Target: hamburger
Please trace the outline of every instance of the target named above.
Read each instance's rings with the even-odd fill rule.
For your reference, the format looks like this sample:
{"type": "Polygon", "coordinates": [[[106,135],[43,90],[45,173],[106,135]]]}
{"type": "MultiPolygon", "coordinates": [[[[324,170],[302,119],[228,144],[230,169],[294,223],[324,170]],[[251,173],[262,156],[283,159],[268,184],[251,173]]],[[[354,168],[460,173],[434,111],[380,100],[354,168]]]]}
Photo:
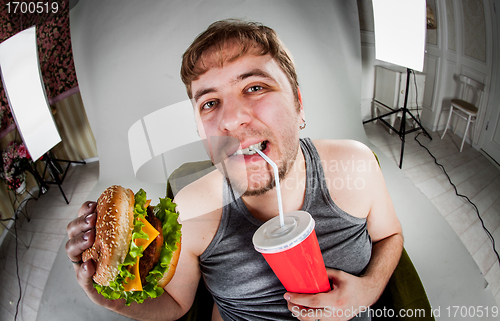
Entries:
{"type": "Polygon", "coordinates": [[[109,299],[125,299],[128,306],[131,302],[141,303],[147,298],[154,298],[159,296],[164,292],[164,288],[174,275],[181,248],[181,226],[177,220],[176,204],[169,198],[160,198],[160,202],[155,206],[151,206],[145,192],[141,189],[134,195],[133,191],[121,186],[113,185],[105,190],[98,199],[96,210],[97,214],[95,242],[92,247],[82,252],[82,260],[86,261],[90,259],[94,261],[96,270],[93,276],[94,286],[100,294],[109,299]]]}

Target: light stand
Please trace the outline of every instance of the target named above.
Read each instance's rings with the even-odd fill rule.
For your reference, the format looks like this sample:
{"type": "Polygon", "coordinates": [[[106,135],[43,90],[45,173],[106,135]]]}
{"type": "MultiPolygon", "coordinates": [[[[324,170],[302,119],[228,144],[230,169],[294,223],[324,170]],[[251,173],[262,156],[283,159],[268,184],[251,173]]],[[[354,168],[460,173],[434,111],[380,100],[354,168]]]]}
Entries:
{"type": "Polygon", "coordinates": [[[388,113],[363,122],[363,124],[379,119],[386,125],[399,135],[402,140],[400,162],[399,167],[402,168],[406,134],[422,129],[426,136],[432,139],[420,122],[407,108],[408,102],[410,75],[413,70],[422,71],[424,62],[426,27],[426,4],[425,0],[372,0],[374,19],[375,47],[376,59],[407,68],[406,89],[403,107],[392,111],[388,113]],[[382,118],[402,111],[401,129],[397,130],[382,118]],[[406,117],[408,113],[418,126],[410,130],[406,130],[406,117]]]}
{"type": "Polygon", "coordinates": [[[428,132],[424,129],[420,122],[411,112],[407,107],[409,91],[410,75],[413,69],[407,68],[407,74],[405,94],[404,103],[403,107],[392,111],[383,115],[375,117],[369,120],[363,121],[363,125],[364,124],[377,120],[379,120],[387,126],[392,130],[398,134],[402,142],[399,167],[401,170],[402,166],[404,153],[405,139],[406,134],[422,129],[425,135],[431,140],[433,139],[428,132]],[[402,111],[402,116],[401,120],[400,129],[398,130],[391,125],[383,118],[385,117],[402,111]],[[409,114],[413,120],[419,126],[414,126],[414,128],[410,130],[406,130],[406,115],[409,114]]]}
{"type": "Polygon", "coordinates": [[[76,161],[64,160],[53,158],[50,152],[47,152],[42,159],[45,163],[44,171],[42,177],[45,177],[47,170],[52,178],[52,180],[41,180],[42,187],[40,188],[39,195],[43,192],[43,184],[47,184],[58,185],[59,189],[65,200],[68,205],[69,203],[62,188],[63,183],[69,168],[72,163],[82,164],[86,164],[85,160],[80,161],[76,161]],[[63,170],[59,164],[59,162],[67,163],[67,167],[63,170]]]}

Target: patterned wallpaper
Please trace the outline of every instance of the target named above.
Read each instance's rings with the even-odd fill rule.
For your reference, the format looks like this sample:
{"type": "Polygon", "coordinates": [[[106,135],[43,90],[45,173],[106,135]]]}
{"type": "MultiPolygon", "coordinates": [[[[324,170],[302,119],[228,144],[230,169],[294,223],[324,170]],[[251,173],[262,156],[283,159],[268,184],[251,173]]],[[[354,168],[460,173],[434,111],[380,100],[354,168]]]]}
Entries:
{"type": "MultiPolygon", "coordinates": [[[[57,101],[57,97],[78,86],[71,48],[71,41],[69,27],[69,0],[47,1],[50,3],[57,2],[57,9],[54,14],[50,9],[48,13],[21,13],[21,7],[18,7],[14,14],[14,6],[6,6],[11,0],[0,0],[0,43],[19,32],[34,25],[37,25],[37,42],[39,54],[40,67],[48,98],[53,101],[57,101]]],[[[8,104],[2,84],[0,82],[0,105],[9,109],[8,104]]],[[[9,119],[2,119],[4,128],[9,119]]]]}
{"type": "Polygon", "coordinates": [[[463,22],[464,32],[464,55],[486,62],[486,30],[483,1],[474,0],[463,0],[462,4],[464,20],[463,22]]]}

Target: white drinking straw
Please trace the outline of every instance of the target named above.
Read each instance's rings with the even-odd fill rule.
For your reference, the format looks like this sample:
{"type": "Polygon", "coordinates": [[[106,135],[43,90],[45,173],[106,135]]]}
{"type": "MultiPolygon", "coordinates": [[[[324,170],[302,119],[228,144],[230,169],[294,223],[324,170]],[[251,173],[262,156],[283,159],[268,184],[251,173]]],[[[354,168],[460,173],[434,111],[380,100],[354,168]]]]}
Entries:
{"type": "Polygon", "coordinates": [[[255,151],[269,163],[272,167],[274,171],[276,186],[278,202],[279,212],[280,221],[280,225],[283,229],[284,225],[284,219],[282,202],[280,186],[278,169],[276,164],[268,157],[258,149],[255,149],[255,151]]]}

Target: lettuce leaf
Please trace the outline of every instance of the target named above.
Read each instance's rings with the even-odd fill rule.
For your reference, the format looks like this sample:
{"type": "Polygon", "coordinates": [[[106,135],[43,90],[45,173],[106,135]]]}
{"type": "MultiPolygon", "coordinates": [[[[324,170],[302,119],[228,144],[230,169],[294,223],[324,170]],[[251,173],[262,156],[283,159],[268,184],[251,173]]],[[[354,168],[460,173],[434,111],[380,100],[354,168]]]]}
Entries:
{"type": "Polygon", "coordinates": [[[158,282],[163,276],[168,269],[174,251],[177,250],[177,243],[180,243],[182,225],[178,223],[177,219],[179,214],[176,210],[176,205],[169,197],[160,198],[160,203],[153,208],[154,214],[162,223],[164,242],[159,262],[150,272],[146,278],[146,282],[143,286],[143,291],[124,291],[123,282],[128,277],[132,279],[135,277],[132,273],[128,271],[128,268],[136,263],[137,257],[142,257],[143,250],[142,246],[138,246],[132,241],[138,238],[148,239],[147,233],[142,232],[143,223],[138,218],[146,218],[147,210],[144,206],[147,201],[145,190],[140,189],[135,195],[134,218],[134,227],[129,251],[123,263],[119,266],[120,272],[115,281],[110,282],[109,286],[104,286],[94,283],[94,286],[100,294],[109,299],[125,299],[128,306],[133,302],[141,303],[148,298],[156,298],[164,292],[163,288],[158,286],[158,282]]]}

